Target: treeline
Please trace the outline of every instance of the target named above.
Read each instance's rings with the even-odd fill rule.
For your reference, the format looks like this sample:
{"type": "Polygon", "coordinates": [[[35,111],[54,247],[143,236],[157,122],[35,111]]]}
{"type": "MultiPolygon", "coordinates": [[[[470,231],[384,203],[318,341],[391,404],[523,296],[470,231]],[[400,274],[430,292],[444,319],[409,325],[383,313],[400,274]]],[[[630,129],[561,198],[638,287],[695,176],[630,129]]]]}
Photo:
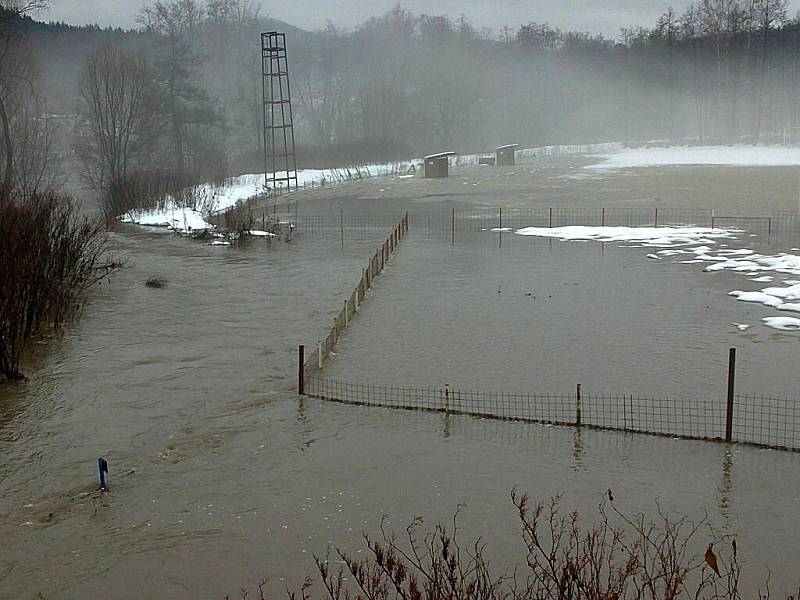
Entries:
{"type": "Polygon", "coordinates": [[[82,159],[84,179],[105,188],[130,178],[157,172],[159,181],[221,178],[226,175],[261,170],[263,149],[259,33],[271,29],[287,30],[300,164],[307,167],[397,159],[439,150],[484,150],[501,143],[516,142],[531,146],[553,143],[697,139],[703,142],[771,142],[800,137],[800,65],[800,22],[787,14],[787,0],[698,0],[679,12],[669,7],[651,28],[623,29],[617,39],[554,28],[536,21],[495,33],[474,26],[466,17],[415,15],[399,6],[347,32],[330,25],[324,31],[306,32],[267,19],[258,0],[160,0],[143,8],[136,32],[25,23],[27,53],[38,65],[39,80],[52,112],[80,115],[68,150],[82,159]]]}

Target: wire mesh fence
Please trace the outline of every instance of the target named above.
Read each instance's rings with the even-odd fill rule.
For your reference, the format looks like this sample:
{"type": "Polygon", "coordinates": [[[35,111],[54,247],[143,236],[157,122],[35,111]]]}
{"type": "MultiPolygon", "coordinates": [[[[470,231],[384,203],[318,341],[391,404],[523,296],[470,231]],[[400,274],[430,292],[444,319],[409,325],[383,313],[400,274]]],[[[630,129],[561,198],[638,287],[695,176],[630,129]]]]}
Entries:
{"type": "MultiPolygon", "coordinates": [[[[502,229],[507,235],[525,227],[554,228],[573,226],[604,227],[701,227],[739,231],[757,235],[768,240],[795,240],[800,238],[800,213],[789,211],[777,211],[771,214],[753,215],[727,214],[708,208],[654,207],[560,207],[518,208],[499,207],[495,208],[457,208],[413,211],[409,216],[419,236],[458,241],[463,235],[502,229]]],[[[373,239],[387,227],[392,227],[398,218],[396,214],[368,213],[352,214],[297,214],[292,217],[300,234],[307,234],[326,239],[359,240],[373,239]]]]}
{"type": "Polygon", "coordinates": [[[321,369],[324,362],[333,351],[343,330],[349,326],[351,320],[356,314],[368,291],[372,286],[375,278],[383,271],[388,260],[394,253],[400,242],[405,236],[408,230],[408,215],[406,214],[395,226],[380,247],[370,259],[367,266],[362,272],[357,286],[344,302],[343,306],[333,320],[333,324],[325,338],[317,343],[313,353],[303,365],[310,373],[315,369],[321,369]]]}
{"type": "MultiPolygon", "coordinates": [[[[446,386],[439,388],[408,387],[344,382],[322,377],[318,374],[306,376],[304,395],[323,400],[362,406],[432,412],[504,420],[666,436],[683,439],[726,441],[727,399],[680,398],[584,393],[578,385],[574,394],[511,393],[496,391],[463,390],[446,386]]],[[[737,394],[734,404],[732,437],[729,441],[770,448],[800,451],[800,433],[797,429],[797,402],[789,400],[737,394]]]]}
{"type": "MultiPolygon", "coordinates": [[[[797,400],[734,394],[735,350],[731,349],[728,397],[709,398],[587,393],[578,386],[572,394],[515,393],[487,390],[465,390],[449,387],[429,388],[344,382],[322,377],[322,367],[360,307],[373,283],[408,232],[410,219],[407,212],[370,259],[356,287],[344,302],[325,338],[312,347],[308,356],[301,345],[299,387],[301,395],[348,404],[410,410],[418,410],[479,417],[657,435],[688,439],[736,442],[763,447],[800,451],[800,419],[797,400]]],[[[642,209],[582,209],[563,208],[501,211],[469,210],[415,214],[411,217],[415,230],[446,232],[455,239],[455,233],[530,226],[553,227],[571,224],[642,227],[655,226],[707,225],[750,230],[760,226],[770,234],[784,230],[796,233],[800,220],[794,213],[786,212],[776,217],[742,217],[719,215],[703,209],[679,209],[651,211],[642,209]]],[[[346,228],[360,230],[371,235],[386,224],[387,215],[340,215],[302,216],[300,221],[305,227],[337,231],[344,242],[346,228]]]]}

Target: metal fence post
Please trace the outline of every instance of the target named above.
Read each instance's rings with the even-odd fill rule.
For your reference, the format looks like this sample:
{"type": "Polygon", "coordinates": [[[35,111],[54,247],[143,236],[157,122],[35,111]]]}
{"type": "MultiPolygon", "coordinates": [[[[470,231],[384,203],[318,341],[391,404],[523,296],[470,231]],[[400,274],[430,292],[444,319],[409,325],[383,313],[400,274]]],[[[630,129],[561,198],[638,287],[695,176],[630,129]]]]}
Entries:
{"type": "Polygon", "coordinates": [[[729,355],[728,378],[727,403],[725,441],[729,443],[732,442],[733,412],[734,412],[735,385],[735,374],[736,352],[736,348],[730,348],[729,355]]]}
{"type": "Polygon", "coordinates": [[[552,220],[553,211],[552,207],[550,208],[549,209],[549,228],[552,228],[553,226],[553,218],[552,220]]]}
{"type": "Polygon", "coordinates": [[[582,388],[581,384],[577,384],[576,397],[576,426],[581,428],[582,422],[582,388]]]}
{"type": "Polygon", "coordinates": [[[304,353],[305,349],[304,345],[299,345],[298,352],[299,367],[298,368],[298,392],[300,396],[305,395],[304,374],[304,366],[305,362],[304,353]]]}
{"type": "Polygon", "coordinates": [[[659,211],[658,207],[655,208],[655,213],[654,220],[655,228],[658,228],[659,226],[659,218],[658,220],[659,214],[658,210],[659,211]]]}
{"type": "Polygon", "coordinates": [[[444,410],[446,413],[449,412],[449,397],[450,395],[449,384],[445,384],[444,397],[444,410]]]}
{"type": "Polygon", "coordinates": [[[502,248],[502,239],[503,233],[502,228],[503,230],[502,219],[502,207],[500,207],[499,210],[499,247],[502,248]]]}

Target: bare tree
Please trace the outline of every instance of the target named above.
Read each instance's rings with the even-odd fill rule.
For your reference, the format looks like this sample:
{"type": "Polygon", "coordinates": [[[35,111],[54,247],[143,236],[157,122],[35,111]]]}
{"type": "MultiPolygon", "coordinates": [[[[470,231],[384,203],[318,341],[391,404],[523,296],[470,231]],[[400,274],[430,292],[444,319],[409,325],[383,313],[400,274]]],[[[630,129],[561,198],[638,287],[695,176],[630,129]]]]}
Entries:
{"type": "MultiPolygon", "coordinates": [[[[164,98],[164,111],[172,138],[176,173],[181,176],[186,173],[188,159],[194,159],[196,164],[199,157],[190,153],[202,147],[209,148],[209,130],[222,124],[222,119],[206,90],[197,84],[197,72],[202,60],[195,50],[198,26],[204,10],[195,0],[174,0],[166,3],[160,0],[143,8],[139,18],[149,32],[155,36],[162,50],[154,63],[155,77],[164,98]],[[190,139],[191,130],[201,133],[197,139],[190,139]]],[[[222,144],[216,142],[210,146],[218,147],[222,144]]]]}
{"type": "Polygon", "coordinates": [[[84,130],[76,148],[85,167],[85,174],[90,183],[97,187],[105,188],[112,182],[122,180],[127,174],[129,169],[140,160],[155,139],[154,115],[157,111],[149,71],[143,58],[123,52],[111,45],[101,47],[87,62],[79,86],[79,92],[84,130]]]}
{"type": "Polygon", "coordinates": [[[0,5],[0,126],[2,130],[2,150],[4,157],[3,175],[0,184],[0,202],[7,201],[12,197],[14,185],[15,154],[16,150],[12,128],[13,124],[13,115],[11,110],[14,94],[18,92],[21,85],[31,86],[33,67],[30,53],[22,52],[18,39],[10,29],[9,25],[31,11],[47,8],[47,0],[1,0],[0,5]]]}

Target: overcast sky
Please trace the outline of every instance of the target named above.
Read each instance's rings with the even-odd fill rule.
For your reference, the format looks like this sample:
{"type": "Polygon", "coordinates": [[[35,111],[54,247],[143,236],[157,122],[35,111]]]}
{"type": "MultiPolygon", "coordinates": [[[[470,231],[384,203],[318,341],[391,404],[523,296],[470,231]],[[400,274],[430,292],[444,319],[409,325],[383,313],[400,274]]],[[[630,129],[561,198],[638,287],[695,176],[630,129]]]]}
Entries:
{"type": "MultiPolygon", "coordinates": [[[[477,27],[487,26],[498,32],[505,24],[513,28],[528,21],[547,22],[560,28],[596,32],[615,37],[621,27],[652,26],[659,14],[671,3],[682,10],[689,0],[405,0],[400,4],[416,13],[459,15],[464,12],[477,27]]],[[[263,0],[265,14],[306,29],[321,28],[329,18],[338,26],[351,27],[391,8],[397,0],[263,0]]],[[[62,21],[72,24],[97,23],[101,25],[129,27],[135,26],[135,18],[141,6],[147,4],[147,0],[51,0],[51,9],[38,18],[62,21]]],[[[800,8],[800,0],[790,0],[792,13],[800,8]]]]}

